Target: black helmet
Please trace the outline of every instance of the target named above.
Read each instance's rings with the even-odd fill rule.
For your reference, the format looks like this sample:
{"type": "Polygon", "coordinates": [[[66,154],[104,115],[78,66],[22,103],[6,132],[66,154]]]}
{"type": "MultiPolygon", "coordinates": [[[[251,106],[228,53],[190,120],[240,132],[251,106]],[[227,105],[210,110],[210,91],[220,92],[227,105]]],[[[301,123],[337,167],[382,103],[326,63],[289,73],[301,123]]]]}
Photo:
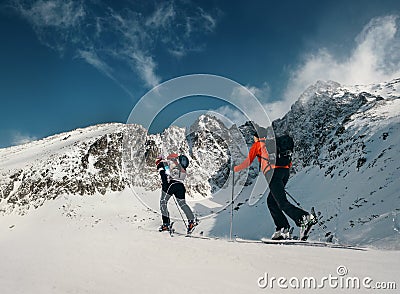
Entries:
{"type": "Polygon", "coordinates": [[[250,132],[252,136],[256,137],[257,138],[266,138],[267,136],[267,130],[265,128],[257,126],[258,125],[253,125],[253,127],[250,132]]]}
{"type": "Polygon", "coordinates": [[[179,155],[178,160],[179,160],[179,164],[185,169],[189,166],[189,160],[187,156],[183,155],[179,155]]]}

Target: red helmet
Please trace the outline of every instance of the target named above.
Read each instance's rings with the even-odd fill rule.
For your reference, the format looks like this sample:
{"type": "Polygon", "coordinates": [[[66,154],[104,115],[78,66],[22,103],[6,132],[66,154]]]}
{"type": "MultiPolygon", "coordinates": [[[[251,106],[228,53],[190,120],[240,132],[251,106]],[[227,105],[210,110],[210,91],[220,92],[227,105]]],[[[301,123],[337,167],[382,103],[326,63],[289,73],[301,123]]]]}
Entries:
{"type": "Polygon", "coordinates": [[[175,153],[172,153],[168,155],[167,158],[167,159],[172,160],[172,159],[176,159],[180,156],[179,155],[175,153]]]}

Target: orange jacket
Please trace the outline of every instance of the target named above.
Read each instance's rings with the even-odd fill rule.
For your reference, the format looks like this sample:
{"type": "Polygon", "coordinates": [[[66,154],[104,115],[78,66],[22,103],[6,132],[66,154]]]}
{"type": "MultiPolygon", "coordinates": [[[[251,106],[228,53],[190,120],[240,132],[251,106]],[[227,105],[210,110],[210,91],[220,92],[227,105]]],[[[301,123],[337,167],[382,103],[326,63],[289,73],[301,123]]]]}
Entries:
{"type": "Polygon", "coordinates": [[[289,165],[285,166],[274,166],[276,165],[270,163],[269,159],[269,155],[265,145],[265,139],[259,139],[261,140],[254,142],[249,151],[248,157],[240,164],[234,167],[234,172],[238,172],[243,169],[249,167],[257,155],[260,165],[260,169],[264,174],[271,169],[278,168],[289,168],[293,165],[290,163],[289,165]]]}
{"type": "Polygon", "coordinates": [[[242,163],[234,167],[234,171],[237,172],[250,166],[253,161],[257,155],[259,163],[261,163],[261,170],[263,171],[268,168],[269,162],[269,155],[265,147],[265,140],[260,140],[255,142],[254,142],[250,149],[248,156],[242,163]]]}

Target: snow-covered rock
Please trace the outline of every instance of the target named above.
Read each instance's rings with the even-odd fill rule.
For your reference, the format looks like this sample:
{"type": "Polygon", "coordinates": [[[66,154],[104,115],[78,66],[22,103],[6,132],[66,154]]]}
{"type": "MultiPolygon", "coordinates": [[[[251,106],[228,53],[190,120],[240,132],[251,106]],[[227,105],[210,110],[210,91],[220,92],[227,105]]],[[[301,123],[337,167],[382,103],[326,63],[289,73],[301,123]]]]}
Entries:
{"type": "Polygon", "coordinates": [[[289,182],[288,189],[297,196],[304,207],[314,206],[323,213],[321,224],[341,238],[353,243],[385,245],[389,248],[398,247],[400,237],[396,229],[395,219],[400,212],[400,196],[399,192],[400,164],[398,157],[400,150],[400,78],[387,83],[373,85],[349,87],[330,82],[325,84],[321,81],[310,87],[292,107],[290,112],[281,119],[274,122],[274,128],[278,133],[287,131],[293,135],[296,144],[294,164],[296,173],[289,182]]]}
{"type": "MultiPolygon", "coordinates": [[[[398,158],[400,142],[400,78],[386,83],[362,86],[344,86],[332,81],[326,82],[320,81],[306,90],[283,118],[272,122],[277,135],[288,131],[295,139],[294,173],[288,184],[288,189],[307,209],[313,205],[322,214],[321,224],[325,229],[344,241],[360,244],[371,244],[382,247],[399,248],[399,187],[400,167],[398,158]]],[[[160,182],[154,163],[155,158],[161,154],[165,156],[173,152],[186,154],[191,159],[186,183],[188,201],[210,199],[220,190],[228,189],[232,159],[236,165],[246,157],[252,139],[249,133],[250,123],[240,126],[225,127],[223,123],[213,116],[203,114],[188,131],[172,126],[160,134],[149,134],[141,125],[105,124],[76,130],[15,147],[0,149],[0,208],[3,213],[17,212],[23,214],[30,208],[40,207],[45,201],[67,195],[104,195],[134,187],[155,195],[160,188],[160,182]]],[[[252,198],[251,186],[259,172],[255,162],[246,177],[238,174],[238,182],[245,186],[235,204],[235,214],[237,218],[236,232],[243,237],[256,238],[270,234],[273,229],[263,198],[254,206],[245,206],[252,198]]],[[[225,212],[215,216],[213,232],[220,235],[230,217],[225,212]]],[[[314,230],[315,238],[323,238],[324,232],[314,230]]],[[[230,199],[225,197],[218,205],[224,206],[230,199]]]]}
{"type": "Polygon", "coordinates": [[[1,211],[6,212],[16,208],[22,213],[31,206],[39,208],[47,199],[53,199],[63,194],[92,195],[97,192],[104,194],[109,191],[120,191],[124,189],[126,184],[121,172],[121,165],[122,139],[125,126],[121,124],[104,124],[55,135],[44,139],[19,146],[7,148],[0,150],[0,167],[1,211]]]}

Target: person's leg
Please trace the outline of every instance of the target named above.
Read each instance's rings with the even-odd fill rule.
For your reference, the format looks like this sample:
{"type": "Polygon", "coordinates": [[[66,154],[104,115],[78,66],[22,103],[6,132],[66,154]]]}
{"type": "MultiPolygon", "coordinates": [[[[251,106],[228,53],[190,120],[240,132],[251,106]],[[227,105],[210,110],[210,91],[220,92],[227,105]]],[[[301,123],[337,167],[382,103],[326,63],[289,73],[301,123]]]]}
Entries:
{"type": "Polygon", "coordinates": [[[285,186],[289,178],[289,169],[277,168],[275,170],[269,186],[272,194],[276,202],[281,210],[287,215],[295,222],[297,226],[300,226],[300,222],[302,219],[303,215],[308,215],[307,212],[295,206],[289,202],[286,196],[285,190],[285,186]]]}
{"type": "Polygon", "coordinates": [[[185,194],[186,190],[183,184],[178,182],[173,184],[173,187],[171,187],[171,194],[175,195],[175,196],[177,200],[178,204],[187,217],[188,221],[194,221],[195,218],[193,213],[191,209],[188,205],[185,200],[185,194]]]}
{"type": "Polygon", "coordinates": [[[161,195],[160,202],[160,209],[161,211],[163,224],[169,224],[170,222],[169,214],[167,204],[168,206],[168,200],[170,199],[171,195],[171,194],[164,191],[163,190],[161,195]]]}
{"type": "Polygon", "coordinates": [[[186,202],[185,199],[181,199],[177,198],[177,201],[181,209],[182,209],[186,216],[189,222],[190,221],[194,221],[195,218],[193,213],[191,209],[186,202]]]}
{"type": "Polygon", "coordinates": [[[271,192],[268,194],[267,201],[267,205],[276,227],[276,231],[278,231],[283,228],[290,228],[290,226],[286,217],[283,213],[281,209],[280,209],[271,192]]]}

